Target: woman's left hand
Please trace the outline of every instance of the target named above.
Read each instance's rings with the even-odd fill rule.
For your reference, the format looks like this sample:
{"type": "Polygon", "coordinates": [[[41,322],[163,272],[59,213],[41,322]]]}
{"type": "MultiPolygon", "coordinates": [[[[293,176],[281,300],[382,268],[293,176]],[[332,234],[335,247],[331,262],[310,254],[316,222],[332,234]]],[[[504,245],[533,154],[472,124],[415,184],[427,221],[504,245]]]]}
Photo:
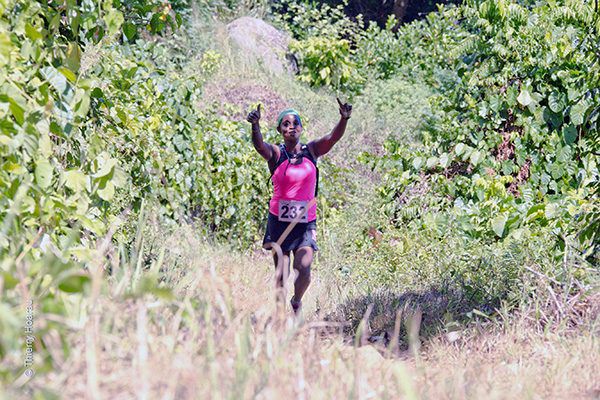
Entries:
{"type": "Polygon", "coordinates": [[[339,111],[342,118],[343,119],[349,119],[351,115],[352,111],[352,105],[347,103],[342,103],[336,96],[336,99],[339,105],[339,111]]]}

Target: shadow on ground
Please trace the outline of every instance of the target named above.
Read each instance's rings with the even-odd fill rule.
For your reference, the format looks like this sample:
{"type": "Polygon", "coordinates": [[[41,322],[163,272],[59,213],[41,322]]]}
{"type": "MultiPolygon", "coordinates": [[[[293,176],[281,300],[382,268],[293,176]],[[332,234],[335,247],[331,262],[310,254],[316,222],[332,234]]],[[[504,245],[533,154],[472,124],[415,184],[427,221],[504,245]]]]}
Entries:
{"type": "Polygon", "coordinates": [[[399,351],[407,350],[417,339],[424,341],[443,331],[447,332],[460,327],[458,320],[467,312],[477,307],[464,301],[464,297],[460,292],[443,291],[433,288],[426,291],[397,293],[388,290],[384,290],[350,299],[340,305],[332,312],[325,316],[326,321],[333,322],[344,326],[343,333],[347,342],[354,342],[358,340],[363,344],[370,342],[387,346],[397,338],[397,343],[391,343],[399,351]]]}

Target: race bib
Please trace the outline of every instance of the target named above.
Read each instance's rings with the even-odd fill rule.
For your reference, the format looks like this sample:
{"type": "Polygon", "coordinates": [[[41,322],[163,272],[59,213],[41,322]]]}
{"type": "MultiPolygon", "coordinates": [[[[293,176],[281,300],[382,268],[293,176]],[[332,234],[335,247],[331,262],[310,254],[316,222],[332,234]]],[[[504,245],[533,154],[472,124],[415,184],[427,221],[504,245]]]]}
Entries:
{"type": "Polygon", "coordinates": [[[283,200],[279,200],[279,221],[286,222],[290,222],[295,221],[304,223],[308,222],[308,212],[307,208],[308,202],[306,201],[283,200]]]}

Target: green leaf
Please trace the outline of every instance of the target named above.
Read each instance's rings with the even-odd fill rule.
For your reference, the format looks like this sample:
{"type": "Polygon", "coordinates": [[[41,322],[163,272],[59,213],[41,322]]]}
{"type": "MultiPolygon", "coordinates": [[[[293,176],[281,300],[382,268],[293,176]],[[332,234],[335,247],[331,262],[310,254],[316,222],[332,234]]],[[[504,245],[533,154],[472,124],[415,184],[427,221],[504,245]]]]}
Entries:
{"type": "Polygon", "coordinates": [[[477,150],[476,150],[471,153],[469,160],[472,165],[476,166],[481,162],[483,158],[483,154],[481,151],[477,150]]]}
{"type": "Polygon", "coordinates": [[[25,118],[24,119],[25,111],[17,102],[12,99],[9,99],[10,106],[9,107],[12,114],[16,121],[19,125],[23,125],[25,118]]]}
{"type": "Polygon", "coordinates": [[[6,145],[4,146],[10,145],[13,141],[11,137],[3,134],[1,135],[0,136],[0,145],[6,145]]]}
{"type": "Polygon", "coordinates": [[[88,31],[87,35],[86,36],[93,39],[94,43],[99,43],[105,35],[105,31],[102,25],[97,25],[96,27],[88,31]]]}
{"type": "Polygon", "coordinates": [[[100,178],[110,174],[117,163],[117,159],[110,158],[105,160],[101,158],[99,158],[96,162],[100,163],[100,167],[98,171],[94,174],[93,175],[94,178],[100,178]]]}
{"type": "Polygon", "coordinates": [[[2,169],[11,173],[15,175],[20,175],[24,174],[29,171],[25,168],[19,164],[8,161],[8,162],[4,163],[2,169]]]}
{"type": "Polygon", "coordinates": [[[81,100],[77,105],[75,109],[75,115],[79,116],[80,117],[84,117],[88,114],[90,107],[90,97],[89,92],[86,91],[83,95],[81,100]]]}
{"type": "Polygon", "coordinates": [[[36,163],[35,175],[36,181],[40,187],[44,189],[50,186],[52,179],[53,171],[53,167],[49,161],[45,160],[41,160],[36,163]]]}
{"type": "Polygon", "coordinates": [[[120,30],[124,20],[123,14],[119,10],[111,9],[103,18],[106,24],[107,30],[109,35],[112,36],[120,30]]]}
{"type": "Polygon", "coordinates": [[[563,124],[563,114],[561,113],[556,113],[551,110],[550,107],[542,107],[542,112],[543,120],[554,128],[556,129],[557,128],[563,124]]]}
{"type": "Polygon", "coordinates": [[[65,185],[72,190],[76,192],[80,192],[86,188],[88,181],[88,177],[82,172],[78,170],[69,170],[64,173],[65,185]]]}
{"type": "Polygon", "coordinates": [[[78,15],[71,19],[71,28],[72,30],[75,34],[75,36],[78,36],[80,24],[81,24],[81,17],[82,16],[78,15]]]}
{"type": "Polygon", "coordinates": [[[71,71],[78,72],[80,67],[80,62],[82,54],[81,50],[78,44],[74,42],[70,42],[68,46],[67,51],[65,63],[66,67],[71,71]]]}
{"type": "Polygon", "coordinates": [[[96,87],[92,90],[91,95],[94,98],[103,98],[104,96],[104,94],[100,88],[96,87]]]}
{"type": "Polygon", "coordinates": [[[53,151],[53,143],[50,137],[47,133],[43,133],[45,134],[41,134],[38,143],[38,151],[40,155],[44,158],[48,158],[52,155],[53,151]]]}
{"type": "Polygon", "coordinates": [[[152,15],[150,23],[151,32],[153,33],[157,33],[161,31],[164,27],[164,23],[161,19],[162,13],[156,13],[152,15]]]}
{"type": "Polygon", "coordinates": [[[106,227],[100,220],[96,219],[91,219],[84,216],[79,216],[79,219],[83,227],[95,233],[96,234],[100,235],[105,231],[106,227]]]}
{"type": "Polygon", "coordinates": [[[65,135],[61,128],[55,121],[51,121],[49,126],[50,132],[51,132],[56,135],[59,136],[65,137],[65,135]]]}
{"type": "Polygon", "coordinates": [[[465,148],[465,147],[464,143],[460,143],[458,144],[457,144],[454,150],[456,155],[459,156],[462,154],[465,148]]]}
{"type": "Polygon", "coordinates": [[[545,217],[548,219],[552,219],[558,215],[559,213],[559,206],[555,203],[548,203],[545,209],[545,217]]]}
{"type": "Polygon", "coordinates": [[[128,41],[132,41],[137,35],[137,30],[136,25],[130,22],[127,22],[123,24],[122,30],[128,41]]]}
{"type": "Polygon", "coordinates": [[[502,104],[502,100],[501,99],[499,96],[492,96],[490,99],[490,109],[495,112],[498,112],[500,109],[502,104]]]}
{"type": "Polygon", "coordinates": [[[576,126],[583,124],[585,114],[589,106],[588,106],[587,102],[583,101],[581,101],[571,107],[570,114],[571,122],[576,126]]]}
{"type": "Polygon", "coordinates": [[[527,220],[531,221],[541,217],[544,217],[545,205],[546,204],[537,204],[529,208],[526,215],[527,215],[527,220]]]}
{"type": "Polygon", "coordinates": [[[3,66],[7,64],[9,60],[10,54],[14,46],[8,34],[0,31],[0,66],[3,66]]]}
{"type": "Polygon", "coordinates": [[[64,67],[59,67],[58,70],[61,74],[65,76],[70,82],[74,83],[77,79],[76,75],[70,70],[68,68],[64,67]]]}
{"type": "Polygon", "coordinates": [[[506,214],[501,214],[492,219],[491,223],[492,229],[497,236],[499,237],[503,237],[504,232],[506,223],[508,218],[506,214]]]}
{"type": "Polygon", "coordinates": [[[423,159],[420,157],[416,157],[413,161],[412,165],[415,170],[419,170],[423,164],[423,159]]]}
{"type": "Polygon", "coordinates": [[[43,34],[34,28],[30,23],[26,23],[25,28],[25,32],[27,37],[34,41],[43,38],[43,34]]]}
{"type": "Polygon", "coordinates": [[[322,79],[326,79],[329,75],[330,70],[329,67],[325,67],[320,70],[319,74],[322,79]]]}
{"type": "Polygon", "coordinates": [[[521,105],[526,106],[527,106],[532,103],[533,99],[530,94],[529,91],[523,89],[517,98],[517,100],[521,105]]]}
{"type": "Polygon", "coordinates": [[[574,86],[570,86],[572,87],[569,87],[567,92],[569,101],[573,101],[578,98],[582,95],[582,93],[580,89],[574,86]]]}
{"type": "Polygon", "coordinates": [[[568,126],[564,126],[562,131],[564,140],[567,145],[571,145],[576,141],[577,137],[577,130],[573,124],[569,124],[568,126]]]}
{"type": "Polygon", "coordinates": [[[12,289],[19,283],[19,279],[15,278],[12,274],[7,271],[3,271],[2,273],[4,290],[8,290],[12,289]]]}
{"type": "Polygon", "coordinates": [[[427,168],[430,169],[434,167],[437,163],[439,158],[431,156],[433,157],[429,157],[426,164],[427,168]]]}
{"type": "Polygon", "coordinates": [[[110,181],[108,181],[105,186],[104,188],[98,190],[97,192],[98,194],[103,200],[108,201],[112,200],[114,196],[115,191],[115,187],[113,183],[110,181]]]}
{"type": "Polygon", "coordinates": [[[564,109],[566,105],[566,101],[564,95],[558,92],[552,92],[549,97],[548,100],[548,104],[550,109],[555,113],[561,113],[564,109]]]}
{"type": "Polygon", "coordinates": [[[84,291],[84,286],[90,282],[89,276],[85,275],[71,275],[62,280],[58,285],[58,287],[61,291],[69,293],[80,293],[84,291]]]}
{"type": "Polygon", "coordinates": [[[448,154],[449,153],[443,153],[440,157],[439,161],[442,168],[447,168],[450,164],[451,159],[450,158],[448,154]]]}

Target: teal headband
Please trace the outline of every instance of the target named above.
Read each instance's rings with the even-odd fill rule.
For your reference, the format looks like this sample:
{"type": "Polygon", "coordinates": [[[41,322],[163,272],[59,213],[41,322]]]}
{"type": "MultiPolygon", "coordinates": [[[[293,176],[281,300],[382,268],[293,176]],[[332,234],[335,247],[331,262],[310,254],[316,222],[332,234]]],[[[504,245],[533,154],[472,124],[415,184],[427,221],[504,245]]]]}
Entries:
{"type": "Polygon", "coordinates": [[[285,116],[291,114],[297,117],[298,121],[300,124],[301,127],[302,125],[301,119],[298,112],[293,109],[287,109],[285,110],[284,110],[279,114],[277,122],[277,127],[279,127],[282,121],[285,116]]]}

